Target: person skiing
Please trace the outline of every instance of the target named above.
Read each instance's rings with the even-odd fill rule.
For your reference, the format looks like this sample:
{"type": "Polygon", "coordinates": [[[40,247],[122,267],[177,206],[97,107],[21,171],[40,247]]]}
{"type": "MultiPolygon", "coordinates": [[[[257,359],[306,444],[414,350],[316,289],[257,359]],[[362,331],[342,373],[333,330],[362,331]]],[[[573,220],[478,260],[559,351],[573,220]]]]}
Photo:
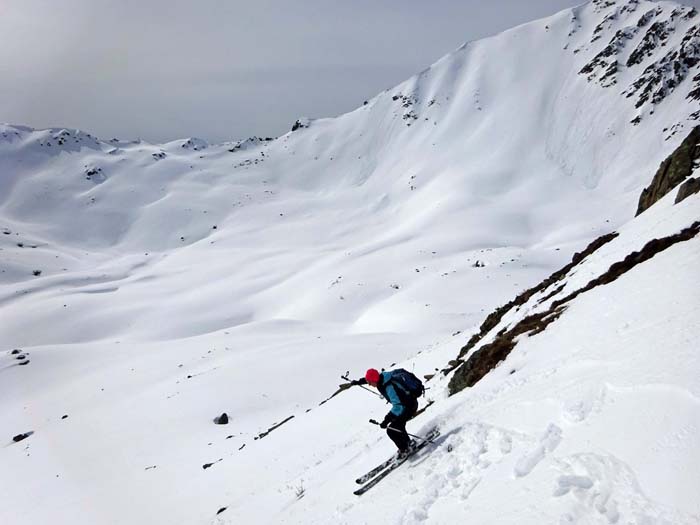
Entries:
{"type": "Polygon", "coordinates": [[[380,423],[380,427],[387,430],[387,434],[398,448],[398,457],[403,458],[410,454],[415,444],[406,431],[406,423],[416,414],[418,407],[418,397],[423,389],[422,383],[409,372],[402,369],[381,372],[371,367],[362,379],[351,381],[355,385],[362,385],[367,384],[378,389],[380,393],[393,406],[380,423]]]}

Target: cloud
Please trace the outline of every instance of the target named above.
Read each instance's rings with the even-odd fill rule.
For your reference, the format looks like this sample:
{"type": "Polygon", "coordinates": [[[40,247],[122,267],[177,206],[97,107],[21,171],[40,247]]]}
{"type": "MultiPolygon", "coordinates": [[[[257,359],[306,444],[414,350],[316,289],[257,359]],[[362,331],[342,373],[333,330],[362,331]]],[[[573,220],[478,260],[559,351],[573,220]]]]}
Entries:
{"type": "Polygon", "coordinates": [[[94,0],[4,0],[0,9],[0,31],[4,36],[0,52],[0,120],[41,127],[64,126],[84,128],[104,137],[142,138],[158,142],[195,134],[211,141],[283,134],[298,116],[333,116],[357,107],[363,101],[411,76],[466,41],[476,39],[579,3],[575,0],[423,1],[358,0],[351,2],[328,0],[307,0],[300,2],[261,0],[254,2],[205,0],[197,2],[151,0],[147,2],[94,0]]]}

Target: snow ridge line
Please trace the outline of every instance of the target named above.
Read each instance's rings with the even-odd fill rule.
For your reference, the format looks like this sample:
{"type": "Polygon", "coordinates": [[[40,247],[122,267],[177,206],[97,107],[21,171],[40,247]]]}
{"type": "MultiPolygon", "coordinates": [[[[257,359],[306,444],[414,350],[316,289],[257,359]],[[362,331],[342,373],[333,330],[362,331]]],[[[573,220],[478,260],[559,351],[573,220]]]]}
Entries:
{"type": "Polygon", "coordinates": [[[673,235],[649,241],[641,250],[630,253],[623,260],[613,263],[605,273],[590,281],[583,287],[558,300],[553,301],[547,310],[527,316],[508,330],[502,329],[492,342],[488,343],[472,354],[468,360],[457,367],[448,385],[450,396],[475,384],[507,357],[517,344],[516,337],[525,333],[529,336],[542,332],[565,311],[569,303],[579,295],[599,286],[611,283],[636,266],[643,263],[677,243],[692,239],[700,233],[700,221],[696,221],[690,226],[673,235]]]}

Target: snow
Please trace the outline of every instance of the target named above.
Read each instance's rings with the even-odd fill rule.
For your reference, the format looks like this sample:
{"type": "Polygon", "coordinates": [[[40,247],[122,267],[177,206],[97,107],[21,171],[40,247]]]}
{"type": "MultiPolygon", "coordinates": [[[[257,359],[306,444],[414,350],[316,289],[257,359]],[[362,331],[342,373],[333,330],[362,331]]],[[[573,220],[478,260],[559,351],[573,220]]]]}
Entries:
{"type": "Polygon", "coordinates": [[[462,47],[412,78],[343,116],[302,122],[307,126],[271,141],[251,139],[216,145],[193,138],[162,144],[98,139],[83,131],[0,125],[0,419],[7,440],[0,453],[0,523],[375,523],[457,523],[700,523],[699,480],[700,378],[696,347],[700,294],[697,288],[698,237],[672,246],[607,284],[580,294],[543,333],[521,336],[509,357],[473,387],[448,398],[444,369],[490,312],[561,267],[594,238],[614,230],[620,234],[569,271],[558,294],[539,304],[547,290],[506,316],[484,339],[580,288],[650,240],[678,233],[700,217],[700,199],[696,194],[673,206],[675,191],[633,220],[638,194],[692,126],[698,102],[686,99],[693,73],[635,126],[629,122],[640,112],[622,93],[644,68],[680,42],[695,20],[679,20],[666,45],[635,68],[620,69],[616,86],[605,88],[577,73],[616,35],[653,7],[667,18],[677,4],[644,1],[612,4],[594,2],[462,47]],[[369,367],[413,369],[418,375],[433,374],[426,397],[435,403],[408,425],[418,435],[440,426],[438,445],[418,455],[358,499],[353,480],[392,454],[394,445],[367,419],[382,417],[388,407],[363,390],[354,387],[331,398],[346,371],[357,378],[369,367]],[[598,41],[590,43],[594,28],[613,10],[598,41]],[[224,411],[231,417],[228,426],[212,423],[224,411]],[[14,444],[11,436],[31,431],[31,437],[14,444]],[[15,347],[30,363],[20,366],[15,347]]]}

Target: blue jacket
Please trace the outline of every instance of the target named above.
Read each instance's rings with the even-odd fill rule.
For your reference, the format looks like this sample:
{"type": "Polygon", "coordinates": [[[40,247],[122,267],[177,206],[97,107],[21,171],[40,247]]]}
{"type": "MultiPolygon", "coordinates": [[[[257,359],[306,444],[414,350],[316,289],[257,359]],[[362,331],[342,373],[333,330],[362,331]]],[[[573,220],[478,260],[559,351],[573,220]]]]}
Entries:
{"type": "Polygon", "coordinates": [[[391,381],[392,371],[388,371],[380,373],[380,380],[378,384],[378,388],[380,392],[392,405],[390,412],[392,414],[396,417],[403,415],[409,408],[404,403],[402,399],[410,400],[410,395],[398,384],[391,381]]]}

